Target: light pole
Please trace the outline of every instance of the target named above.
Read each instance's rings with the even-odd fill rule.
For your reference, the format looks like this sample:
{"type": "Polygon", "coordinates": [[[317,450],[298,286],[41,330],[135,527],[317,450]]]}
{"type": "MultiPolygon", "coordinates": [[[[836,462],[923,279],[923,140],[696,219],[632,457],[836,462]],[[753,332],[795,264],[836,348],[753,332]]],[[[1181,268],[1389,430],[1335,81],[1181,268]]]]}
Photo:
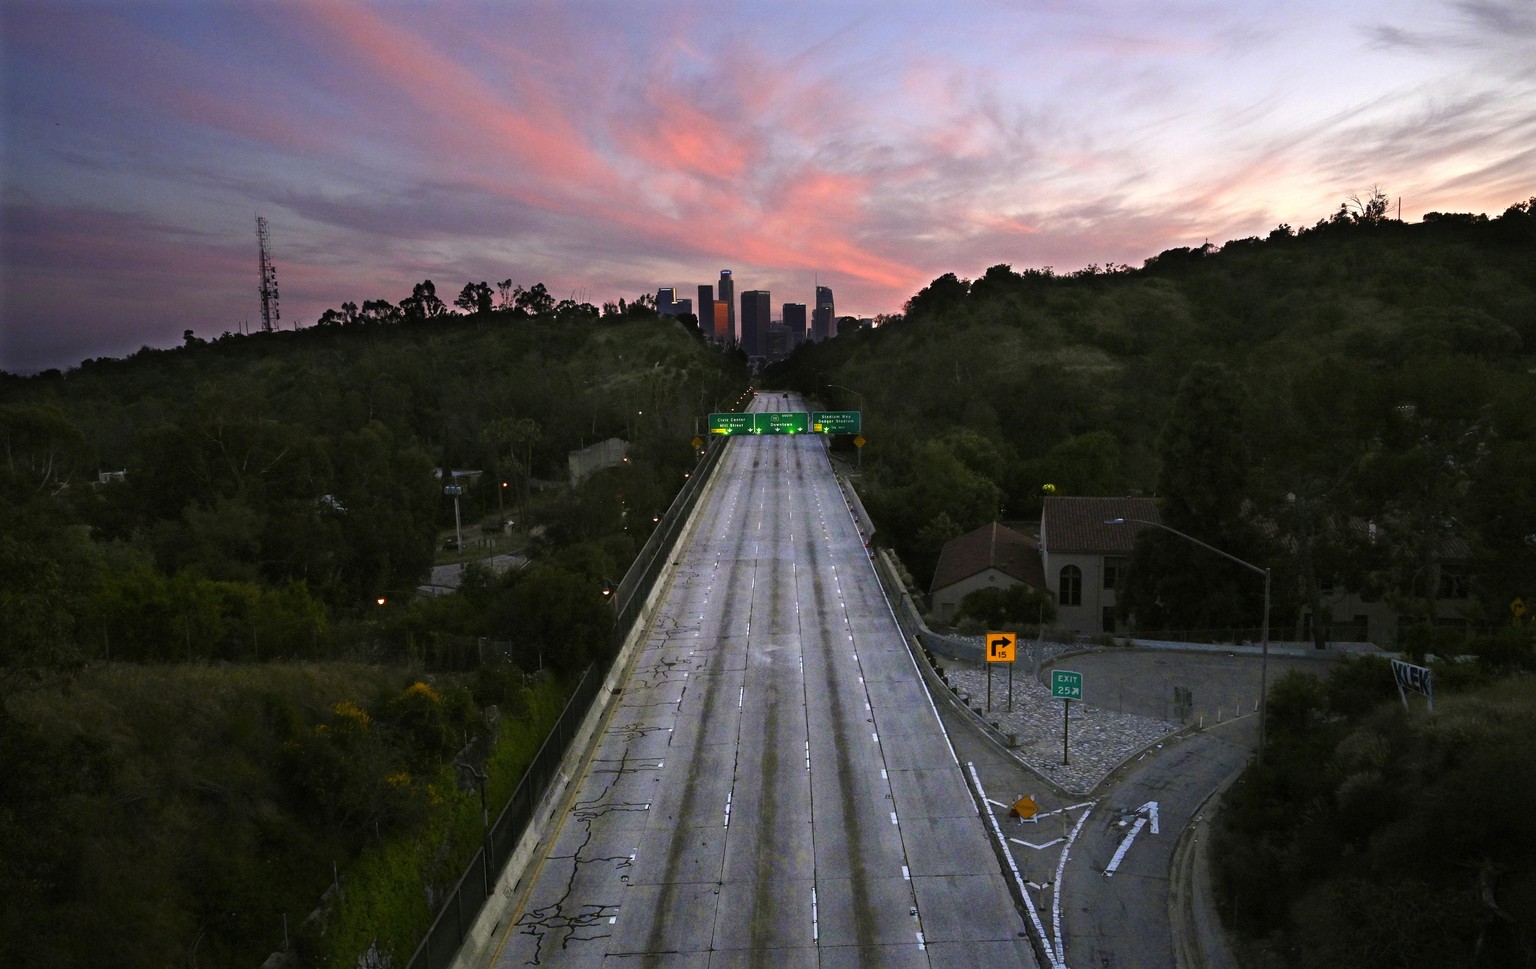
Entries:
{"type": "Polygon", "coordinates": [[[451,477],[452,483],[444,488],[444,493],[453,497],[455,512],[455,551],[463,551],[459,499],[463,490],[457,483],[458,473],[452,473],[451,477]]]}
{"type": "Polygon", "coordinates": [[[1269,639],[1269,619],[1271,596],[1271,570],[1248,562],[1183,532],[1159,522],[1130,518],[1114,518],[1103,523],[1108,525],[1139,524],[1164,530],[1259,574],[1264,577],[1264,603],[1261,630],[1261,687],[1259,701],[1259,726],[1258,767],[1263,767],[1266,738],[1267,688],[1267,663],[1269,639]]]}

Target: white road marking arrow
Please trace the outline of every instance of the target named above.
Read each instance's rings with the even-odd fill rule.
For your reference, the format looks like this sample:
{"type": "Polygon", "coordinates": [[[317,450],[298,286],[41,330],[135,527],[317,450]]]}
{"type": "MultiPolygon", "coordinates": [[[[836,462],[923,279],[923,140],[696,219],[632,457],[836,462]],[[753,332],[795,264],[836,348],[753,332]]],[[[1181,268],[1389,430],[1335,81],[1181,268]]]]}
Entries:
{"type": "Polygon", "coordinates": [[[1134,812],[1137,817],[1130,831],[1122,841],[1104,872],[1105,876],[1112,877],[1139,833],[1150,822],[1152,834],[1159,834],[1159,823],[1158,802],[1149,800],[1134,812]]]}

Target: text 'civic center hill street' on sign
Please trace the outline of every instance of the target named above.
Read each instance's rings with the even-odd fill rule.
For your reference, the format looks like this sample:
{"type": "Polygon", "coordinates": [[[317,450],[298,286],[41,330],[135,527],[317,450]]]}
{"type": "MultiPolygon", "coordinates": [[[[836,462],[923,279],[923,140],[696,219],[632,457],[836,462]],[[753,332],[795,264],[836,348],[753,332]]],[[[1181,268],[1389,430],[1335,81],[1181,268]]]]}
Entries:
{"type": "MultiPolygon", "coordinates": [[[[798,434],[812,432],[811,414],[801,411],[761,412],[746,413],[718,412],[709,414],[709,431],[715,434],[798,434]]],[[[837,430],[824,430],[819,433],[844,433],[837,430]]],[[[849,412],[857,417],[857,412],[849,412]]]]}
{"type": "Polygon", "coordinates": [[[753,429],[753,415],[749,413],[710,413],[709,418],[709,429],[711,433],[725,434],[742,433],[751,433],[753,429]]]}

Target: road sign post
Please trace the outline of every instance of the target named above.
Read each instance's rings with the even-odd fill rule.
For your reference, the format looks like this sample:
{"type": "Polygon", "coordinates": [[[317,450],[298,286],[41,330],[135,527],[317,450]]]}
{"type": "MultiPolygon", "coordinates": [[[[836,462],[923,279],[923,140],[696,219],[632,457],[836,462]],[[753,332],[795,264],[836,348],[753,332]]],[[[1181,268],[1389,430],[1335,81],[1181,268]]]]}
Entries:
{"type": "Polygon", "coordinates": [[[987,650],[987,704],[986,709],[989,714],[992,708],[992,689],[991,670],[994,663],[1009,663],[1009,710],[1011,710],[1012,665],[1014,661],[1016,645],[1016,634],[1009,632],[990,632],[986,636],[987,650]]]}
{"type": "Polygon", "coordinates": [[[1082,699],[1082,676],[1080,672],[1061,670],[1052,670],[1052,698],[1061,698],[1064,702],[1063,741],[1063,765],[1069,765],[1069,744],[1068,733],[1070,713],[1070,703],[1072,699],[1082,699]]]}

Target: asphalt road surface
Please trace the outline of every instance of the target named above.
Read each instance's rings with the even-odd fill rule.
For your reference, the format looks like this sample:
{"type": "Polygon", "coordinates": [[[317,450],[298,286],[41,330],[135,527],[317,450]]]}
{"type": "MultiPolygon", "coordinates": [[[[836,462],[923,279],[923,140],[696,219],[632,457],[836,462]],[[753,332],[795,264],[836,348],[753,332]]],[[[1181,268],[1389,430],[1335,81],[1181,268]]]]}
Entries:
{"type": "MultiPolygon", "coordinates": [[[[543,856],[533,863],[491,964],[496,966],[627,967],[1032,967],[1036,964],[982,817],[873,573],[871,564],[818,437],[742,436],[731,441],[623,688],[543,856]]],[[[800,401],[763,395],[753,405],[762,409],[806,409],[800,401]]]]}

